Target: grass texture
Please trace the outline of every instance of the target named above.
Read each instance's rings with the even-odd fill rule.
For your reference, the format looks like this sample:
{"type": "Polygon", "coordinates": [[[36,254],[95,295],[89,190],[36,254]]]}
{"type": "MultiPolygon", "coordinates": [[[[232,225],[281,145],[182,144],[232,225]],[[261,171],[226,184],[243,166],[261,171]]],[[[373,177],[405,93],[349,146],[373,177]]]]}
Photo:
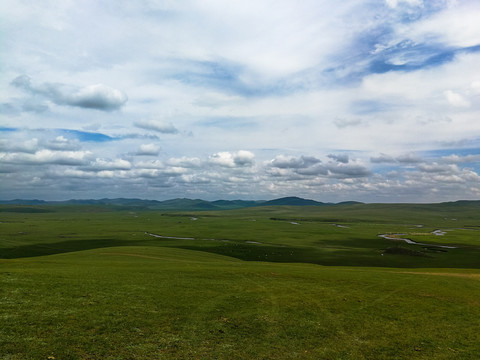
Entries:
{"type": "Polygon", "coordinates": [[[347,205],[330,208],[307,208],[270,207],[218,212],[166,213],[104,207],[37,207],[1,206],[0,218],[0,359],[364,359],[475,359],[480,352],[480,314],[479,213],[459,204],[456,208],[409,205],[347,205]],[[429,245],[413,245],[377,237],[384,233],[398,234],[429,245]],[[458,246],[453,249],[436,248],[437,243],[458,246]],[[444,236],[431,234],[438,229],[444,230],[444,236]],[[152,237],[150,233],[170,238],[152,237]]]}

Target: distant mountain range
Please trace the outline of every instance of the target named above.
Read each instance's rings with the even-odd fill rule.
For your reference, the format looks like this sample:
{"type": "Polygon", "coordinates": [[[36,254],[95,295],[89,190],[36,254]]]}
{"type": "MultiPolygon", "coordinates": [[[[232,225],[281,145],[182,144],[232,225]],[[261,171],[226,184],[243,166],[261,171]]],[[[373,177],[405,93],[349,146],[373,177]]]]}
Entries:
{"type": "MultiPolygon", "coordinates": [[[[26,205],[30,206],[41,205],[63,206],[76,205],[88,205],[93,206],[97,205],[114,207],[118,209],[171,210],[193,211],[212,210],[226,210],[264,206],[318,206],[351,205],[362,204],[364,203],[353,201],[349,201],[337,203],[326,203],[298,197],[283,197],[272,200],[225,200],[207,201],[199,199],[178,198],[163,201],[126,198],[83,199],[83,200],[74,199],[63,201],[26,200],[22,199],[8,200],[0,200],[0,204],[7,205],[26,205]]],[[[463,204],[474,204],[480,206],[480,201],[471,201],[459,200],[461,201],[441,203],[447,206],[463,204]]]]}
{"type": "MultiPolygon", "coordinates": [[[[263,200],[224,200],[208,201],[197,199],[180,198],[162,201],[137,199],[121,198],[110,199],[106,198],[102,199],[88,199],[82,200],[74,199],[62,201],[26,200],[22,199],[8,200],[4,201],[0,200],[0,204],[23,205],[96,205],[124,207],[135,207],[156,210],[220,210],[235,209],[259,206],[322,206],[335,205],[332,203],[325,203],[298,197],[285,197],[267,201],[263,200]]],[[[357,202],[347,202],[352,204],[357,202]]]]}

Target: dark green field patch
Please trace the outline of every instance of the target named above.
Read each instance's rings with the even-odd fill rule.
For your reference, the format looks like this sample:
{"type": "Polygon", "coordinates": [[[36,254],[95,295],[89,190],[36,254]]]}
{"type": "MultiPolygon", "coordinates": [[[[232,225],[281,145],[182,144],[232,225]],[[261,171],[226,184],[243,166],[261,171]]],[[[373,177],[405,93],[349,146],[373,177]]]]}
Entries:
{"type": "Polygon", "coordinates": [[[385,248],[384,254],[403,255],[407,256],[424,257],[429,257],[429,255],[424,252],[414,250],[402,247],[390,247],[386,249],[385,248]]]}
{"type": "Polygon", "coordinates": [[[47,213],[54,212],[54,210],[43,207],[37,207],[17,206],[0,206],[0,212],[4,212],[23,213],[47,213]]]}

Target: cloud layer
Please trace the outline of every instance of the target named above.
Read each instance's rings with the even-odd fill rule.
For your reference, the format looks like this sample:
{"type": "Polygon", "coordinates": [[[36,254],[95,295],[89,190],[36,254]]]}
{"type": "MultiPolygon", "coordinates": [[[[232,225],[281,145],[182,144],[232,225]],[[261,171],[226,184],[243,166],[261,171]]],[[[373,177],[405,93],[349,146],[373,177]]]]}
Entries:
{"type": "Polygon", "coordinates": [[[270,1],[232,2],[190,0],[186,2],[116,2],[114,6],[93,2],[32,3],[25,0],[5,0],[0,6],[2,32],[7,35],[2,46],[2,78],[0,82],[0,110],[3,116],[0,131],[0,198],[20,197],[54,199],[115,196],[163,199],[175,197],[228,198],[269,198],[294,195],[325,201],[437,201],[480,198],[480,77],[477,70],[480,59],[480,4],[476,1],[375,0],[371,1],[279,0],[273,8],[270,1]]]}
{"type": "Polygon", "coordinates": [[[12,80],[11,85],[25,91],[33,96],[38,96],[59,105],[73,106],[83,108],[107,111],[117,110],[126,103],[127,99],[126,95],[120,91],[101,84],[90,85],[83,87],[79,87],[58,83],[44,83],[37,85],[32,85],[30,77],[25,75],[21,75],[12,80]]]}

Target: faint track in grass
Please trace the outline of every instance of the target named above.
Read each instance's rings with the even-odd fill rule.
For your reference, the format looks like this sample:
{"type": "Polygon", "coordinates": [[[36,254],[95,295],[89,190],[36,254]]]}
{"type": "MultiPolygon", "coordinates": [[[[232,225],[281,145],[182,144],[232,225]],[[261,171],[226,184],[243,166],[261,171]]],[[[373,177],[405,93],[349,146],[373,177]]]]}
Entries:
{"type": "Polygon", "coordinates": [[[427,275],[440,276],[453,277],[472,278],[470,279],[480,280],[480,274],[478,273],[449,273],[441,272],[435,273],[437,272],[412,272],[405,271],[401,272],[396,272],[394,273],[405,274],[410,274],[427,275]]]}
{"type": "Polygon", "coordinates": [[[192,263],[192,261],[179,259],[174,259],[166,257],[158,257],[154,256],[146,255],[131,253],[111,252],[104,252],[99,254],[104,255],[110,255],[125,256],[142,258],[158,260],[164,260],[172,262],[181,262],[192,263]]]}

